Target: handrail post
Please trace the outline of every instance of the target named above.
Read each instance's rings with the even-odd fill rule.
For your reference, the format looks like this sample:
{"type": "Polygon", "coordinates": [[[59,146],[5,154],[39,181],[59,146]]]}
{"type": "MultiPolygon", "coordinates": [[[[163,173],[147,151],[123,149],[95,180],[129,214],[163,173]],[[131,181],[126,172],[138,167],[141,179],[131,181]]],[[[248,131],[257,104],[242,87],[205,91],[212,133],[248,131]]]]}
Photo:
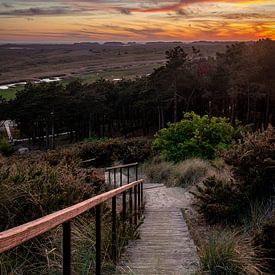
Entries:
{"type": "Polygon", "coordinates": [[[136,226],[137,224],[137,187],[135,184],[134,189],[134,220],[136,226]]]}
{"type": "Polygon", "coordinates": [[[71,225],[70,221],[63,223],[63,263],[63,275],[70,275],[71,273],[71,225]]]}
{"type": "Polygon", "coordinates": [[[126,192],[123,192],[122,195],[122,219],[125,224],[126,221],[126,207],[127,209],[126,202],[126,192]]]}
{"type": "Polygon", "coordinates": [[[96,275],[101,275],[101,204],[100,204],[96,206],[96,275]]]}
{"type": "Polygon", "coordinates": [[[109,170],[108,172],[109,182],[110,187],[111,185],[111,170],[109,170]]]}
{"type": "Polygon", "coordinates": [[[138,216],[139,220],[141,216],[140,210],[141,212],[141,186],[139,183],[137,187],[138,191],[138,216]]]}
{"type": "Polygon", "coordinates": [[[114,169],[114,190],[116,187],[116,169],[114,169]]]}
{"type": "Polygon", "coordinates": [[[143,201],[144,203],[143,195],[143,191],[144,193],[143,188],[143,181],[141,184],[141,204],[143,208],[143,201]]]}
{"type": "Polygon", "coordinates": [[[112,255],[113,263],[116,264],[117,256],[117,249],[116,247],[117,243],[116,220],[116,196],[112,198],[112,255]]]}
{"type": "Polygon", "coordinates": [[[136,176],[135,174],[136,178],[136,182],[138,179],[138,165],[135,166],[136,170],[135,168],[136,176]]]}
{"type": "Polygon", "coordinates": [[[122,181],[122,168],[120,168],[120,187],[121,187],[123,182],[122,181]]]}
{"type": "Polygon", "coordinates": [[[129,191],[129,205],[130,219],[130,223],[131,229],[132,231],[133,219],[133,205],[132,192],[132,188],[130,188],[129,191]]]}

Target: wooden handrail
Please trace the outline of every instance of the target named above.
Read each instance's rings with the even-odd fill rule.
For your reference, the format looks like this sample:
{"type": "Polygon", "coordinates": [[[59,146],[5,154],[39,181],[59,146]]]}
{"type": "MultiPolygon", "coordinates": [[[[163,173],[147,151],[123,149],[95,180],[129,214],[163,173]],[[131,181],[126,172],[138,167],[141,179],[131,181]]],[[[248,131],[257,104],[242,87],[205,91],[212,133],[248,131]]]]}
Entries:
{"type": "MultiPolygon", "coordinates": [[[[0,253],[4,252],[17,246],[52,229],[72,219],[90,209],[138,185],[143,183],[145,180],[139,180],[123,186],[101,194],[79,203],[43,217],[38,219],[16,227],[2,232],[0,232],[0,253]]],[[[128,164],[123,167],[129,166],[128,164]]]]}
{"type": "Polygon", "coordinates": [[[121,168],[125,168],[135,166],[139,165],[138,164],[138,162],[133,163],[124,165],[120,165],[111,167],[107,167],[105,170],[107,171],[121,168]]]}

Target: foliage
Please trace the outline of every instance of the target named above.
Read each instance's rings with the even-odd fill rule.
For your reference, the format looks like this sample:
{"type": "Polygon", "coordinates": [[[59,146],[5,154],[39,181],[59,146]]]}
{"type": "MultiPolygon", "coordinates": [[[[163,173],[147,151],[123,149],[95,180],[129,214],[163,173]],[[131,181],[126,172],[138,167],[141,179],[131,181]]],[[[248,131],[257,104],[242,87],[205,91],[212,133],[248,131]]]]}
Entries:
{"type": "Polygon", "coordinates": [[[6,139],[0,137],[0,154],[2,154],[4,156],[9,156],[13,154],[14,150],[12,145],[10,144],[9,143],[6,139]]]}
{"type": "Polygon", "coordinates": [[[235,222],[239,220],[239,216],[247,199],[240,193],[238,185],[232,180],[228,180],[215,176],[211,176],[205,180],[201,186],[200,185],[196,185],[197,191],[194,192],[195,197],[199,200],[197,204],[201,213],[203,213],[208,222],[212,223],[228,221],[232,222],[233,221],[235,222]]]}
{"type": "Polygon", "coordinates": [[[205,271],[212,275],[256,274],[260,274],[261,262],[256,259],[254,251],[248,239],[246,239],[241,235],[237,232],[231,232],[223,231],[218,233],[214,232],[210,237],[208,241],[205,241],[202,247],[200,252],[201,266],[202,271],[205,271]],[[240,247],[245,248],[240,251],[240,247]]]}
{"type": "Polygon", "coordinates": [[[209,163],[206,161],[199,159],[189,159],[179,163],[175,168],[175,184],[176,186],[180,186],[184,188],[195,184],[199,182],[199,180],[203,179],[212,169],[209,163]]]}
{"type": "MultiPolygon", "coordinates": [[[[7,158],[0,157],[0,231],[5,230],[38,218],[77,203],[108,190],[104,176],[93,169],[84,169],[80,167],[80,161],[77,148],[57,150],[46,153],[34,153],[30,155],[7,158]]],[[[11,250],[0,255],[0,266],[1,274],[58,274],[62,272],[62,227],[60,226],[11,250]]],[[[90,210],[72,221],[72,256],[74,260],[72,264],[72,272],[76,274],[89,274],[94,272],[95,266],[95,225],[94,210],[90,210]]],[[[114,266],[111,261],[111,212],[107,204],[102,204],[102,248],[103,272],[109,274],[114,272],[114,266]]],[[[118,215],[118,241],[120,250],[133,235],[128,223],[124,227],[118,215]]]]}
{"type": "Polygon", "coordinates": [[[163,129],[159,131],[153,144],[153,148],[161,153],[167,160],[177,162],[192,157],[198,157],[212,159],[216,156],[217,151],[220,149],[228,148],[232,142],[232,139],[234,135],[234,129],[230,124],[226,118],[209,117],[208,115],[200,116],[192,112],[190,113],[185,113],[183,118],[180,122],[168,124],[168,128],[163,129]]]}
{"type": "Polygon", "coordinates": [[[271,126],[265,131],[245,135],[243,142],[235,146],[231,149],[223,154],[224,159],[229,165],[233,166],[234,177],[239,183],[242,193],[246,194],[246,196],[252,200],[257,199],[262,199],[271,196],[274,192],[275,172],[274,174],[275,158],[275,131],[271,126]]]}
{"type": "Polygon", "coordinates": [[[99,166],[103,166],[110,165],[116,161],[121,161],[124,163],[138,162],[142,162],[150,157],[151,153],[151,141],[145,138],[134,138],[126,140],[120,139],[110,139],[106,141],[98,141],[81,144],[79,147],[79,155],[83,160],[93,158],[95,158],[95,165],[99,166]]]}
{"type": "Polygon", "coordinates": [[[267,131],[260,133],[248,134],[242,142],[223,154],[226,162],[232,166],[234,181],[213,176],[205,180],[202,186],[197,186],[197,192],[194,193],[198,201],[198,207],[210,223],[223,222],[243,222],[243,216],[247,215],[247,211],[252,203],[254,205],[259,201],[266,200],[274,194],[274,166],[272,166],[274,162],[274,145],[273,141],[274,133],[271,127],[267,131]]]}
{"type": "Polygon", "coordinates": [[[0,230],[4,230],[35,219],[89,198],[95,194],[106,189],[103,178],[101,183],[94,179],[94,175],[92,171],[79,168],[77,162],[67,163],[62,162],[59,164],[54,163],[54,166],[46,162],[50,159],[52,164],[52,153],[45,156],[46,161],[41,160],[39,155],[31,157],[21,157],[19,161],[12,159],[6,161],[0,168],[0,184],[1,188],[0,201],[0,230]]]}

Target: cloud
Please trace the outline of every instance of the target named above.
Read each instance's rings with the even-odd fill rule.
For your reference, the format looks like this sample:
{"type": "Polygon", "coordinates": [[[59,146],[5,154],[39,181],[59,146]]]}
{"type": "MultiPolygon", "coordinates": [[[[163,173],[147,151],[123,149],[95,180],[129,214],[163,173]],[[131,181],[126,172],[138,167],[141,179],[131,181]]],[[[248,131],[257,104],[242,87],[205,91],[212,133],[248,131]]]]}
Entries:
{"type": "Polygon", "coordinates": [[[117,10],[119,10],[121,14],[130,15],[131,13],[129,9],[125,8],[120,8],[117,10]]]}
{"type": "Polygon", "coordinates": [[[0,6],[3,6],[5,8],[11,8],[14,6],[10,4],[3,2],[5,3],[1,3],[0,6]]]}
{"type": "Polygon", "coordinates": [[[184,16],[188,15],[188,14],[185,10],[181,9],[180,9],[176,11],[176,14],[184,16]]]}
{"type": "Polygon", "coordinates": [[[33,7],[35,8],[21,9],[14,9],[6,11],[0,11],[0,16],[32,16],[51,15],[63,15],[79,12],[79,10],[73,10],[67,7],[57,7],[43,8],[33,7]]]}
{"type": "Polygon", "coordinates": [[[275,14],[274,16],[266,14],[256,13],[229,13],[227,14],[221,14],[220,16],[225,19],[239,20],[246,19],[262,19],[260,18],[268,19],[266,18],[271,19],[271,18],[275,19],[275,14]]]}

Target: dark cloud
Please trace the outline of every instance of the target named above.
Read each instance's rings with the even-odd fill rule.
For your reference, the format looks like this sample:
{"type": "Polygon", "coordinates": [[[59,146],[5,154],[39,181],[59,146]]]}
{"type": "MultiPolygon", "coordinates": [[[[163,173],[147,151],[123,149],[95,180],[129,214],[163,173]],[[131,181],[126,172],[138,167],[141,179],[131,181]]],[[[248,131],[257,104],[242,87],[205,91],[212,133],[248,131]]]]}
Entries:
{"type": "Polygon", "coordinates": [[[222,18],[235,20],[248,19],[266,18],[274,18],[274,16],[271,16],[267,14],[255,13],[231,13],[227,14],[222,14],[220,15],[222,18]]]}
{"type": "Polygon", "coordinates": [[[184,16],[188,15],[188,14],[185,10],[181,9],[180,9],[176,11],[176,14],[184,16]]]}
{"type": "Polygon", "coordinates": [[[121,14],[130,15],[131,13],[129,9],[125,8],[120,8],[119,10],[121,14]]]}
{"type": "Polygon", "coordinates": [[[16,9],[5,11],[0,11],[0,15],[5,16],[30,16],[49,15],[62,15],[69,14],[77,12],[79,12],[79,10],[73,10],[67,7],[51,7],[49,8],[36,8],[20,9],[16,9]]]}
{"type": "Polygon", "coordinates": [[[10,4],[3,2],[5,3],[1,3],[0,6],[3,6],[5,8],[11,8],[14,6],[10,4]]]}

